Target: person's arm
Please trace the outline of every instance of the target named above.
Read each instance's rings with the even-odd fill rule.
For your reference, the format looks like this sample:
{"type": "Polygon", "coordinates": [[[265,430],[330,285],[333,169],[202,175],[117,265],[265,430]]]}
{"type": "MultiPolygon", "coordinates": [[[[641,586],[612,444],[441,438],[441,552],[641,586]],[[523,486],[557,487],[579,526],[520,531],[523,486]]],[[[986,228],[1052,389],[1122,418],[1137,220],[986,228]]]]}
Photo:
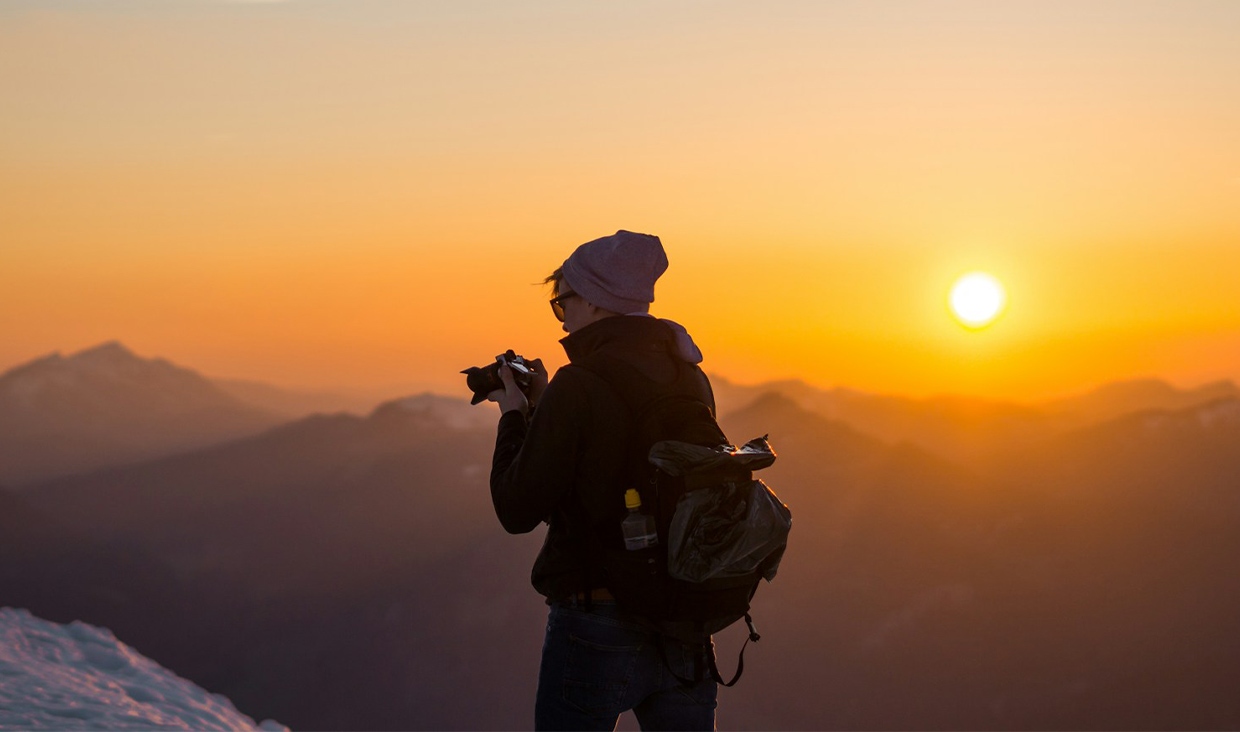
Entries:
{"type": "Polygon", "coordinates": [[[585,396],[570,369],[560,372],[545,390],[531,419],[516,409],[504,412],[500,418],[490,480],[491,491],[495,512],[505,530],[513,534],[530,532],[547,519],[573,485],[578,463],[585,408],[585,396]]]}

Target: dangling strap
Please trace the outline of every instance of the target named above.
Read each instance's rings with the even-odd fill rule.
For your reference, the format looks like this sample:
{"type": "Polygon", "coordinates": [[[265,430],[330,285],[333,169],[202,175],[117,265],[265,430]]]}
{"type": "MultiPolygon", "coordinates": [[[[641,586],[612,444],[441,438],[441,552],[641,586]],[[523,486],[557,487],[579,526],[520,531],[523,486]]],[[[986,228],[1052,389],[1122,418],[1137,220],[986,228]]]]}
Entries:
{"type": "Polygon", "coordinates": [[[738,682],[743,672],[743,654],[745,649],[750,641],[758,642],[761,636],[757,633],[750,615],[747,612],[744,617],[749,630],[749,635],[741,649],[738,659],[738,666],[735,676],[728,682],[724,682],[716,664],[715,655],[712,648],[709,659],[710,672],[715,681],[725,687],[732,687],[738,682]]]}
{"type": "Polygon", "coordinates": [[[664,646],[664,636],[659,636],[657,645],[664,665],[673,676],[683,685],[690,686],[699,683],[705,676],[701,664],[701,656],[706,655],[710,675],[717,683],[729,688],[737,683],[743,673],[743,657],[744,651],[750,641],[759,642],[760,636],[756,630],[750,615],[746,613],[744,617],[749,630],[749,634],[739,654],[737,671],[730,681],[724,682],[717,666],[713,645],[708,641],[703,647],[703,654],[695,655],[694,662],[694,679],[687,679],[682,677],[673,670],[667,658],[664,646]]]}

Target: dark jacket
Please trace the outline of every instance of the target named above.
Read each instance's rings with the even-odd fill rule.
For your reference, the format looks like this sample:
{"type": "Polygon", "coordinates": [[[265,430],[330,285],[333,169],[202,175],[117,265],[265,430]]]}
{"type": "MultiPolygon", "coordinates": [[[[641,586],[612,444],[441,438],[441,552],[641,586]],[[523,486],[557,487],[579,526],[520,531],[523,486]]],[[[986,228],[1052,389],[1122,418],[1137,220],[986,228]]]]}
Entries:
{"type": "Polygon", "coordinates": [[[715,409],[709,382],[699,367],[684,361],[677,350],[676,336],[668,325],[651,317],[614,316],[593,323],[560,340],[571,362],[554,375],[529,421],[515,410],[501,415],[491,474],[491,491],[495,511],[503,527],[510,533],[527,533],[545,521],[549,526],[545,541],[532,570],[532,583],[538,592],[551,599],[563,598],[577,591],[604,586],[594,559],[600,546],[621,544],[620,524],[625,514],[623,467],[634,449],[630,437],[632,418],[619,391],[583,365],[600,358],[619,358],[655,382],[666,385],[684,377],[685,368],[693,372],[685,381],[693,396],[715,409]]]}

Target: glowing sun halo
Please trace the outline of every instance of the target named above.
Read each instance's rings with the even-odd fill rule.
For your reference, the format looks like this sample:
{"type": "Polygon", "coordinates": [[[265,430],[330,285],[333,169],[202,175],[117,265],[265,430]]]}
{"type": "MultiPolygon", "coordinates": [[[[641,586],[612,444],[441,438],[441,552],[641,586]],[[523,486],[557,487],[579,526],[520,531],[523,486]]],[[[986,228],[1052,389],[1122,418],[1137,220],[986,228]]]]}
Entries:
{"type": "Polygon", "coordinates": [[[991,275],[979,272],[962,275],[953,285],[950,296],[950,306],[953,313],[962,324],[970,328],[981,328],[993,322],[1002,311],[1006,301],[1006,293],[1001,283],[991,275]]]}

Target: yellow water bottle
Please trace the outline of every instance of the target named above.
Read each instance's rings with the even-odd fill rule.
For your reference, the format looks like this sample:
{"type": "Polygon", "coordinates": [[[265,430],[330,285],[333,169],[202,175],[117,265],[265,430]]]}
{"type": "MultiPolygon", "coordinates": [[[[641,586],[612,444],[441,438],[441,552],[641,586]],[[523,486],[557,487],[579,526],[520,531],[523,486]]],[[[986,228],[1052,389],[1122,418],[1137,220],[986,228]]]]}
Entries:
{"type": "Polygon", "coordinates": [[[629,513],[622,524],[622,528],[626,549],[632,551],[639,550],[658,545],[658,539],[656,525],[653,517],[640,512],[641,500],[639,492],[635,489],[628,489],[625,494],[625,503],[629,513]]]}

